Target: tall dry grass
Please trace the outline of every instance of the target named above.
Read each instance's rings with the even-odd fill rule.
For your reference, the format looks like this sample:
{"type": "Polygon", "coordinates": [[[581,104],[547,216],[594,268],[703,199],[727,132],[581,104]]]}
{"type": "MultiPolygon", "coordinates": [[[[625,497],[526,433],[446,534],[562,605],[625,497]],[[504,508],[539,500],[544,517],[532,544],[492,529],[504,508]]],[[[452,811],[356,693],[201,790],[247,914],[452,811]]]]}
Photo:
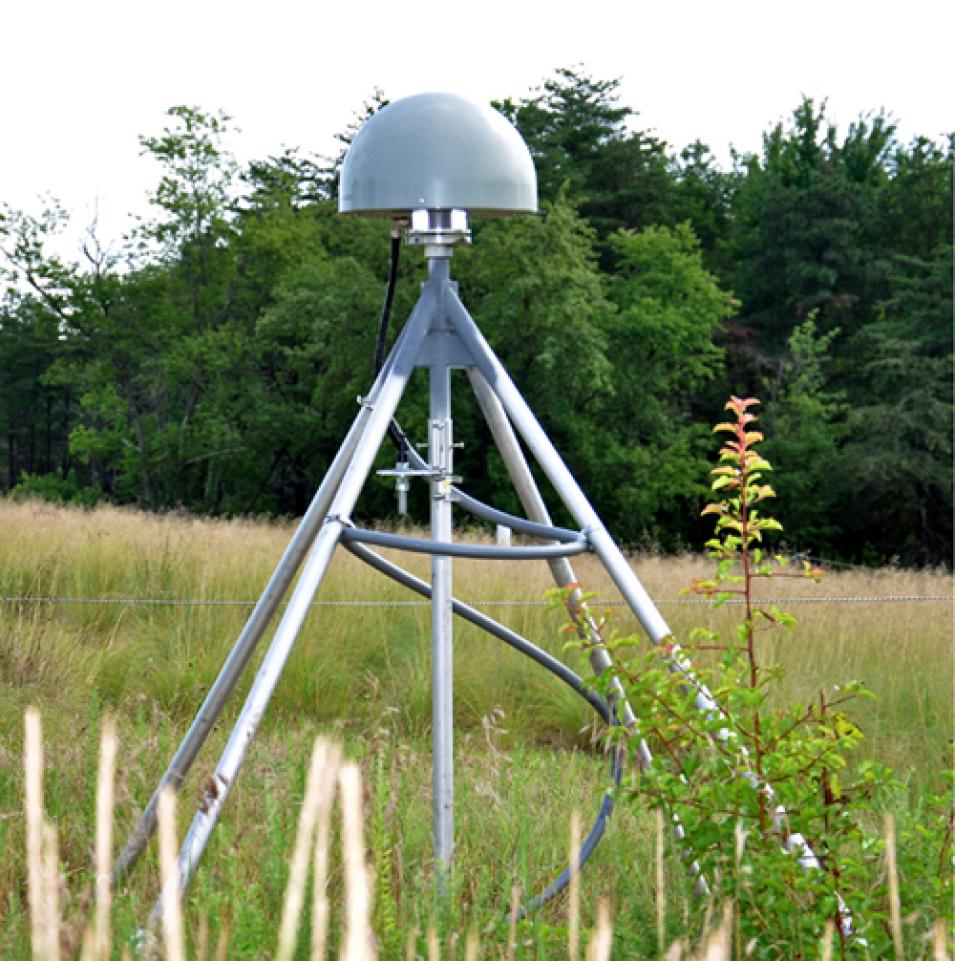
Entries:
{"type": "MultiPolygon", "coordinates": [[[[0,779],[0,947],[22,944],[26,916],[24,858],[28,836],[36,853],[37,903],[75,915],[85,904],[73,880],[84,875],[95,831],[85,812],[96,809],[95,748],[102,715],[114,712],[120,744],[114,793],[114,835],[125,837],[245,620],[250,607],[47,603],[39,598],[143,598],[209,601],[255,600],[291,535],[289,524],[154,516],[112,508],[84,511],[0,500],[0,594],[34,600],[4,602],[0,619],[0,723],[7,732],[21,732],[24,707],[42,705],[48,745],[45,780],[0,779]],[[32,828],[3,812],[18,808],[25,784],[51,813],[32,828]],[[72,882],[50,886],[54,873],[72,882]]],[[[281,912],[311,744],[316,734],[335,733],[362,762],[365,784],[377,809],[371,846],[386,882],[375,887],[394,903],[373,902],[379,940],[397,958],[409,940],[422,952],[434,906],[428,889],[430,814],[426,736],[430,721],[430,615],[426,606],[405,606],[409,594],[340,551],[318,596],[320,602],[376,601],[382,606],[315,606],[250,756],[187,904],[186,951],[203,958],[214,940],[214,957],[256,957],[250,943],[278,944],[281,912]]],[[[571,807],[589,811],[606,782],[605,762],[593,753],[591,711],[577,696],[495,640],[459,622],[455,638],[455,691],[460,887],[458,913],[437,923],[443,938],[454,926],[473,935],[478,918],[506,902],[513,883],[530,894],[551,879],[566,855],[566,816],[571,807]]],[[[860,676],[878,697],[862,718],[869,751],[910,777],[916,798],[948,756],[952,719],[952,602],[838,603],[791,603],[800,623],[794,633],[771,635],[769,656],[788,668],[786,696],[813,697],[820,686],[860,676]]],[[[581,884],[578,929],[596,923],[600,894],[614,892],[614,941],[629,955],[702,957],[711,945],[688,938],[672,943],[688,908],[673,878],[681,873],[669,850],[663,887],[652,819],[636,808],[621,808],[614,814],[613,837],[581,884]]],[[[537,603],[551,584],[544,564],[457,562],[454,591],[548,649],[562,655],[562,614],[537,603]]],[[[885,570],[830,573],[820,585],[785,579],[765,585],[767,596],[844,597],[952,594],[947,573],[885,570]]],[[[635,568],[678,636],[697,624],[731,629],[734,611],[675,602],[681,589],[710,568],[702,557],[634,557],[635,568]]],[[[341,914],[341,865],[328,854],[343,828],[319,820],[310,876],[326,878],[304,923],[333,951],[341,945],[330,921],[341,914]]],[[[150,853],[135,880],[111,902],[113,929],[128,934],[147,914],[156,892],[157,864],[150,853]]],[[[236,712],[232,704],[180,795],[187,815],[236,712]]],[[[583,585],[601,599],[616,595],[593,557],[574,561],[583,585]]],[[[529,938],[546,940],[544,929],[571,927],[564,902],[545,910],[529,938]]],[[[0,741],[0,768],[19,769],[20,748],[7,739],[0,741]]],[[[609,607],[607,615],[622,633],[637,629],[621,608],[609,607]]],[[[412,556],[399,561],[426,578],[428,559],[412,556]]],[[[53,952],[36,929],[37,951],[53,952]]],[[[484,945],[500,941],[480,929],[484,945]]]]}
{"type": "MultiPolygon", "coordinates": [[[[370,873],[364,839],[364,804],[360,770],[354,762],[342,760],[338,746],[319,737],[314,743],[292,851],[277,938],[276,961],[290,961],[295,954],[307,888],[309,865],[327,863],[331,808],[336,788],[340,799],[341,818],[342,870],[335,878],[343,931],[338,956],[341,961],[377,961],[379,944],[371,924],[370,873]]],[[[62,917],[58,891],[66,885],[58,855],[56,828],[45,815],[42,793],[43,743],[40,713],[31,707],[24,716],[25,817],[28,824],[26,859],[31,926],[29,957],[36,961],[60,961],[61,957],[74,957],[74,944],[80,944],[80,961],[101,961],[109,957],[110,916],[108,896],[104,899],[99,871],[104,849],[109,853],[113,810],[106,807],[114,774],[116,740],[112,722],[104,724],[99,763],[94,871],[97,896],[92,918],[87,915],[88,904],[80,904],[79,937],[73,937],[62,917]]],[[[161,939],[146,925],[133,941],[139,957],[169,961],[187,961],[187,921],[175,863],[178,841],[176,793],[167,787],[160,798],[158,821],[161,939]]],[[[309,957],[312,961],[325,961],[329,878],[326,870],[319,869],[312,878],[313,921],[309,957]],[[314,919],[324,916],[323,924],[314,924],[314,919]]],[[[602,898],[586,955],[587,961],[609,961],[613,929],[607,900],[602,898]]],[[[196,958],[205,961],[208,944],[208,917],[202,912],[196,924],[196,958]]],[[[433,923],[427,937],[429,959],[454,958],[453,936],[446,956],[433,923]]],[[[505,956],[511,956],[515,946],[519,896],[515,896],[505,956]]],[[[478,958],[481,952],[480,938],[473,930],[468,933],[466,958],[478,958]]],[[[220,937],[216,958],[227,956],[228,941],[220,937]]],[[[124,958],[131,954],[127,944],[121,949],[124,958]]],[[[570,949],[576,956],[576,942],[570,949]]]]}
{"type": "MultiPolygon", "coordinates": [[[[200,602],[184,606],[25,602],[4,604],[0,632],[0,662],[6,695],[0,702],[0,721],[12,726],[25,705],[55,695],[81,713],[91,697],[115,706],[141,701],[185,721],[209,687],[251,608],[217,603],[255,600],[290,537],[290,524],[243,520],[221,521],[103,507],[92,511],[0,500],[0,596],[103,600],[129,598],[200,602]]],[[[879,602],[884,596],[952,595],[952,577],[944,572],[883,570],[828,573],[820,585],[795,578],[761,583],[766,598],[794,598],[787,608],[800,620],[796,631],[767,634],[765,662],[778,662],[788,671],[782,697],[809,700],[824,686],[861,678],[877,697],[861,714],[869,751],[919,784],[947,758],[952,721],[952,600],[879,602]],[[863,602],[816,599],[876,598],[863,602]]],[[[409,734],[422,733],[430,723],[430,613],[420,600],[342,551],[336,555],[269,711],[272,719],[314,715],[324,722],[371,723],[391,711],[409,734]],[[329,606],[365,601],[378,606],[329,606]]],[[[584,745],[591,713],[582,700],[523,658],[471,626],[457,622],[455,644],[456,724],[476,729],[492,709],[503,712],[510,735],[584,745]]],[[[458,561],[454,573],[455,594],[470,603],[491,602],[487,612],[544,647],[560,655],[562,614],[541,604],[551,584],[546,566],[538,563],[458,561]]],[[[697,603],[678,602],[682,588],[711,569],[705,557],[635,556],[634,567],[678,637],[686,638],[694,624],[732,631],[737,613],[729,604],[717,612],[697,603]]],[[[574,559],[581,583],[601,599],[614,600],[617,594],[595,557],[574,559]]],[[[606,612],[621,633],[640,632],[628,611],[612,606],[606,612]]],[[[395,559],[426,578],[428,558],[408,555],[395,559]]]]}
{"type": "MultiPolygon", "coordinates": [[[[244,899],[254,900],[254,882],[233,888],[225,916],[221,916],[215,959],[307,957],[314,961],[327,959],[329,918],[336,916],[343,928],[336,953],[344,961],[365,961],[398,955],[385,954],[386,939],[372,926],[371,873],[382,866],[368,861],[363,826],[371,800],[362,789],[358,766],[341,760],[339,748],[320,738],[314,743],[303,793],[291,812],[294,830],[281,836],[286,843],[294,832],[295,843],[282,851],[287,863],[281,917],[263,911],[256,940],[230,943],[229,922],[242,911],[244,899]],[[342,854],[338,861],[330,858],[331,805],[336,786],[340,797],[342,854]],[[312,901],[310,945],[305,953],[295,951],[310,883],[312,901]]],[[[195,891],[183,905],[175,881],[174,854],[178,836],[175,796],[166,794],[160,809],[159,868],[162,903],[162,938],[131,938],[127,914],[109,918],[109,901],[101,899],[99,868],[111,833],[111,812],[105,809],[117,746],[107,721],[100,743],[93,870],[96,904],[75,892],[91,883],[86,870],[61,862],[56,825],[45,812],[43,786],[52,774],[45,763],[40,713],[30,708],[24,718],[25,819],[29,827],[25,857],[32,932],[21,953],[7,952],[4,957],[50,961],[78,956],[84,961],[106,957],[99,947],[116,926],[122,958],[131,958],[130,943],[139,944],[139,957],[205,961],[209,954],[209,889],[195,891]],[[74,917],[65,921],[64,906],[74,917]]],[[[659,953],[636,951],[626,940],[628,917],[625,893],[618,883],[613,897],[616,919],[606,895],[597,899],[585,953],[586,961],[608,961],[618,939],[622,957],[726,961],[747,955],[748,949],[733,938],[733,904],[717,912],[708,907],[701,934],[685,933],[666,944],[658,928],[659,953]]],[[[507,935],[502,941],[494,932],[493,915],[486,915],[482,933],[475,928],[473,916],[466,925],[465,958],[579,958],[578,892],[551,907],[547,924],[534,927],[517,923],[522,888],[513,886],[507,935]],[[565,949],[555,952],[552,934],[563,930],[553,923],[566,911],[565,949]]],[[[893,947],[890,958],[948,958],[947,926],[939,919],[926,940],[908,938],[899,895],[894,823],[886,818],[886,868],[890,893],[889,915],[893,947]]],[[[662,913],[671,933],[679,924],[662,893],[664,874],[683,873],[678,859],[664,860],[665,832],[657,819],[655,893],[658,922],[662,913]]],[[[455,959],[459,933],[452,929],[439,936],[431,906],[424,901],[418,907],[432,913],[424,946],[429,960],[455,959]]],[[[243,853],[228,843],[211,856],[251,862],[250,880],[263,870],[261,851],[254,848],[243,853]]],[[[126,888],[109,897],[115,907],[130,908],[141,926],[151,902],[134,898],[126,888]]],[[[408,958],[420,958],[417,922],[400,932],[408,958]]],[[[819,957],[832,957],[831,925],[820,940],[819,957]]],[[[585,875],[587,885],[603,888],[607,875],[598,868],[596,881],[585,875]]],[[[580,830],[571,816],[571,851],[576,850],[580,830]]],[[[631,887],[639,883],[632,869],[622,880],[631,887]]],[[[121,763],[126,752],[122,744],[118,747],[121,763]]],[[[645,915],[650,927],[652,911],[645,915]]]]}

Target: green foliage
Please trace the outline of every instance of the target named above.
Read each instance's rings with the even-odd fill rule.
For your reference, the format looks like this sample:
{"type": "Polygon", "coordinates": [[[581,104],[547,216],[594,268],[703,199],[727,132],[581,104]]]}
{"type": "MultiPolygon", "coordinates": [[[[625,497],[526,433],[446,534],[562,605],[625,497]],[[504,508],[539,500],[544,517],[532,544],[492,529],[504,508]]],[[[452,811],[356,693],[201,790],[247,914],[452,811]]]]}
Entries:
{"type": "MultiPolygon", "coordinates": [[[[699,538],[701,412],[728,393],[766,392],[771,456],[785,468],[779,492],[796,543],[844,560],[898,558],[902,563],[952,565],[952,463],[952,139],[899,144],[884,114],[862,117],[842,134],[826,118],[825,104],[806,100],[764,136],[762,150],[724,173],[700,141],[675,151],[639,126],[637,111],[619,101],[619,80],[597,78],[580,66],[558,70],[525,96],[498,104],[524,134],[537,165],[545,216],[475,224],[475,245],[456,254],[453,268],[466,302],[608,524],[621,539],[675,549],[699,538]],[[828,483],[797,516],[791,510],[822,477],[828,483]]],[[[170,108],[162,131],[139,140],[157,174],[152,215],[115,249],[90,230],[78,263],[53,252],[69,216],[51,200],[36,214],[0,207],[0,366],[0,487],[9,491],[25,473],[68,477],[116,502],[221,514],[303,512],[370,379],[373,333],[388,270],[387,223],[338,216],[334,199],[342,153],[331,161],[290,148],[240,169],[230,151],[231,121],[222,114],[182,105],[170,108]]],[[[455,411],[459,437],[468,441],[458,465],[474,495],[517,507],[475,405],[462,398],[455,411]]],[[[412,307],[424,268],[419,257],[404,256],[395,301],[396,326],[412,307]]],[[[424,420],[420,386],[413,382],[400,416],[419,435],[424,420]]],[[[389,101],[377,89],[338,139],[346,147],[362,122],[389,101]]],[[[392,509],[391,497],[376,489],[361,507],[381,518],[392,509]]]]}
{"type": "Polygon", "coordinates": [[[237,165],[222,145],[222,138],[229,130],[230,118],[223,114],[209,114],[196,107],[177,105],[166,111],[174,125],[166,128],[160,136],[142,136],[139,141],[146,153],[161,165],[163,173],[151,200],[164,214],[163,219],[142,228],[140,235],[157,239],[169,255],[177,257],[186,252],[200,259],[227,229],[226,211],[237,165]]]}
{"type": "Polygon", "coordinates": [[[268,429],[274,450],[279,451],[289,466],[287,481],[301,486],[303,497],[334,454],[355,411],[355,400],[371,383],[375,330],[369,320],[379,308],[379,289],[368,267],[349,257],[332,258],[319,254],[296,265],[274,292],[275,302],[262,312],[255,327],[252,345],[260,369],[267,375],[258,406],[250,412],[261,429],[268,429]]]}
{"type": "MultiPolygon", "coordinates": [[[[730,329],[730,364],[734,385],[785,381],[801,363],[793,334],[810,317],[828,355],[814,393],[844,402],[843,415],[830,411],[814,423],[815,471],[829,476],[827,492],[812,502],[817,518],[795,519],[795,530],[802,542],[857,559],[875,553],[873,537],[906,563],[951,562],[951,407],[952,141],[944,147],[918,138],[908,149],[894,141],[894,128],[882,114],[859,119],[842,138],[825,117],[825,107],[807,99],[797,108],[789,126],[780,124],[764,136],[762,156],[745,158],[731,200],[732,217],[721,253],[722,276],[742,301],[739,322],[730,329]],[[897,490],[914,487],[913,497],[899,499],[897,490]],[[938,528],[928,519],[946,518],[938,528]]],[[[792,388],[771,394],[766,415],[780,439],[773,454],[781,455],[787,423],[798,413],[792,388]]]]}
{"type": "MultiPolygon", "coordinates": [[[[607,326],[613,307],[606,298],[594,251],[594,233],[563,195],[551,204],[545,204],[543,217],[504,219],[482,225],[473,246],[456,254],[456,274],[460,279],[462,298],[481,329],[538,415],[555,444],[584,481],[588,478],[590,445],[601,401],[612,392],[613,366],[608,355],[607,326]]],[[[512,488],[476,405],[456,402],[456,436],[471,438],[456,463],[476,495],[519,510],[512,488]]]]}
{"type": "Polygon", "coordinates": [[[778,375],[770,386],[770,399],[764,419],[772,434],[766,446],[767,457],[782,471],[776,488],[780,513],[788,519],[786,537],[793,550],[826,556],[833,552],[839,536],[840,486],[836,479],[842,475],[841,441],[846,430],[844,423],[847,413],[843,394],[828,390],[831,346],[840,331],[818,334],[814,313],[794,329],[787,344],[788,351],[778,375]]]}
{"type": "MultiPolygon", "coordinates": [[[[766,663],[762,653],[765,632],[792,629],[796,619],[759,597],[759,581],[788,576],[816,578],[822,573],[805,562],[802,572],[790,573],[785,559],[771,554],[766,539],[782,526],[762,509],[775,494],[765,477],[772,467],[758,450],[764,436],[753,428],[755,399],[732,398],[726,406],[735,417],[714,429],[727,435],[711,486],[716,497],[702,512],[715,518],[715,534],[705,544],[715,564],[715,576],[694,581],[691,590],[719,606],[733,600],[740,605],[740,621],[731,636],[706,627],[694,630],[685,646],[670,637],[661,660],[659,652],[626,656],[633,639],[617,639],[612,646],[625,655],[616,673],[642,726],[637,738],[647,737],[656,760],[627,785],[631,795],[664,808],[681,826],[684,853],[698,864],[715,899],[734,903],[738,941],[755,957],[801,956],[815,951],[828,921],[835,927],[841,957],[862,957],[868,949],[880,954],[892,945],[882,920],[888,913],[887,890],[882,876],[882,842],[873,815],[888,793],[898,789],[888,769],[871,761],[852,762],[864,738],[860,727],[847,712],[847,704],[870,693],[856,680],[820,691],[817,700],[782,703],[777,693],[783,677],[780,666],[766,663]]],[[[904,877],[904,902],[916,911],[912,941],[920,941],[951,901],[950,798],[908,831],[931,841],[919,849],[921,862],[904,877]]]]}
{"type": "Polygon", "coordinates": [[[672,393],[688,396],[719,374],[722,352],[713,341],[721,323],[733,314],[735,305],[731,297],[719,288],[717,279],[702,266],[699,242],[690,225],[683,223],[672,228],[652,226],[640,232],[620,231],[610,239],[618,265],[610,284],[611,297],[619,309],[613,320],[615,349],[628,350],[625,369],[633,385],[640,384],[648,399],[665,397],[672,393]]]}
{"type": "Polygon", "coordinates": [[[74,398],[70,385],[56,384],[49,375],[50,369],[62,352],[59,319],[34,296],[10,294],[0,305],[0,368],[4,373],[0,386],[0,435],[5,441],[5,461],[0,468],[0,476],[11,488],[24,473],[40,476],[68,469],[69,457],[65,433],[69,429],[74,398]]]}
{"type": "Polygon", "coordinates": [[[711,270],[716,266],[724,267],[723,260],[725,256],[724,245],[729,226],[733,189],[739,179],[738,174],[722,172],[708,145],[696,140],[681,151],[679,161],[674,164],[675,190],[672,206],[673,222],[689,221],[700,242],[705,263],[711,270]]]}
{"type": "Polygon", "coordinates": [[[79,486],[74,470],[65,475],[60,470],[50,474],[30,474],[24,471],[20,480],[11,492],[14,497],[37,497],[53,503],[74,504],[91,507],[101,500],[103,493],[92,488],[79,486]]]}
{"type": "Polygon", "coordinates": [[[671,222],[668,213],[674,186],[665,144],[648,132],[628,130],[628,123],[635,115],[631,109],[619,103],[619,80],[595,80],[583,67],[558,69],[534,94],[515,104],[510,98],[496,104],[521,132],[529,146],[537,168],[541,197],[554,201],[562,190],[576,203],[602,239],[619,227],[637,228],[660,222],[671,222]]]}
{"type": "Polygon", "coordinates": [[[953,459],[952,246],[942,244],[929,259],[898,258],[892,268],[892,295],[878,303],[878,318],[853,338],[854,365],[850,377],[865,386],[858,391],[859,400],[848,416],[848,436],[844,450],[844,484],[855,500],[856,512],[845,522],[846,534],[860,544],[869,536],[862,518],[877,517],[904,560],[925,564],[940,558],[951,564],[952,536],[952,467],[953,459]]]}
{"type": "Polygon", "coordinates": [[[617,535],[634,542],[644,538],[672,549],[691,536],[687,521],[703,491],[692,479],[704,464],[706,435],[696,424],[691,397],[721,375],[723,354],[715,342],[723,323],[733,313],[734,303],[703,266],[698,241],[687,223],[674,228],[652,227],[639,232],[619,231],[610,240],[618,268],[608,285],[608,294],[616,309],[607,318],[608,356],[614,358],[614,391],[600,403],[600,445],[593,455],[602,468],[597,474],[594,489],[600,501],[609,506],[610,514],[627,520],[617,535]]]}
{"type": "Polygon", "coordinates": [[[860,120],[840,146],[835,128],[825,120],[825,108],[806,98],[794,113],[790,129],[780,124],[764,136],[762,158],[750,157],[733,200],[734,224],[731,238],[733,266],[729,273],[732,286],[745,305],[744,316],[757,341],[755,348],[769,355],[781,347],[793,325],[815,311],[819,328],[825,332],[837,326],[850,333],[867,318],[878,262],[866,255],[877,212],[878,192],[871,182],[886,179],[884,165],[892,130],[880,117],[870,125],[860,120]],[[858,170],[864,158],[868,166],[858,170]]]}
{"type": "Polygon", "coordinates": [[[544,82],[539,92],[515,104],[509,99],[495,105],[515,124],[528,144],[538,170],[540,193],[547,199],[555,199],[562,188],[568,188],[575,199],[585,195],[598,178],[596,170],[607,147],[626,139],[625,123],[632,113],[630,109],[619,104],[617,92],[619,80],[597,80],[581,68],[556,70],[554,76],[544,82]]]}
{"type": "Polygon", "coordinates": [[[563,197],[545,206],[544,217],[493,221],[482,228],[474,247],[462,253],[459,272],[463,294],[474,317],[499,356],[507,358],[508,371],[559,430],[571,430],[574,415],[587,414],[589,408],[611,389],[611,365],[607,356],[605,331],[610,306],[605,298],[593,251],[593,232],[563,197]]]}

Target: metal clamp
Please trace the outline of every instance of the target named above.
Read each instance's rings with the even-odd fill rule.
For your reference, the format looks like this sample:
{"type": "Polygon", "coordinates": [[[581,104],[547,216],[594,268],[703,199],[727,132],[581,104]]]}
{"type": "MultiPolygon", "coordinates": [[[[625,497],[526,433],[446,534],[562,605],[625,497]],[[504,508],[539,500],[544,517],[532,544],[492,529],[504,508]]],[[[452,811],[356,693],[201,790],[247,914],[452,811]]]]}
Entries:
{"type": "Polygon", "coordinates": [[[444,210],[420,209],[411,212],[411,228],[406,232],[405,238],[408,245],[426,247],[425,253],[428,258],[450,258],[453,246],[471,243],[471,232],[467,224],[467,211],[458,209],[444,210]]]}

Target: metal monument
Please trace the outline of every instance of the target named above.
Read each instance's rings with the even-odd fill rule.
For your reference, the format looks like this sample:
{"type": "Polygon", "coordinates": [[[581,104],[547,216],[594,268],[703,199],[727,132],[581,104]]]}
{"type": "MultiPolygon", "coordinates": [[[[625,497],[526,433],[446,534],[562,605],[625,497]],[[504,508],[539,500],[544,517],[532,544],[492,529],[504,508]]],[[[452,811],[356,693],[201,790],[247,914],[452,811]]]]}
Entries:
{"type": "MultiPolygon", "coordinates": [[[[429,271],[415,306],[378,373],[306,513],[114,867],[114,882],[126,873],[144,849],[156,825],[159,794],[166,785],[180,786],[296,575],[300,574],[177,858],[179,889],[185,889],[236,780],[248,749],[335,551],[340,547],[430,600],[432,616],[433,806],[434,856],[438,878],[446,877],[453,860],[452,614],[466,619],[537,661],[582,695],[608,724],[622,724],[637,744],[637,763],[646,767],[653,760],[618,683],[606,700],[563,664],[511,630],[452,597],[452,559],[458,557],[546,560],[557,586],[568,589],[568,611],[586,645],[593,673],[600,675],[612,666],[595,621],[588,613],[568,557],[587,551],[596,555],[660,654],[696,688],[697,707],[704,712],[719,711],[708,690],[696,681],[667,624],[464,305],[449,271],[455,245],[471,242],[467,218],[534,214],[537,210],[536,174],[528,149],[516,129],[492,108],[449,93],[428,93],[402,99],[382,109],[364,124],[348,150],[341,172],[339,209],[342,214],[384,216],[393,220],[391,293],[402,226],[407,244],[423,248],[429,271]],[[518,518],[470,497],[455,484],[451,371],[464,369],[527,516],[518,518]],[[349,519],[383,442],[389,433],[399,449],[395,469],[379,472],[394,477],[402,502],[412,481],[430,486],[430,539],[359,529],[349,519]],[[427,369],[430,386],[427,455],[421,456],[393,418],[404,389],[417,368],[427,369]],[[454,541],[452,519],[456,507],[538,543],[467,544],[454,541]],[[553,526],[518,436],[580,529],[572,530],[553,526]],[[431,583],[424,582],[373,551],[375,545],[430,554],[431,583]]],[[[584,863],[600,839],[612,802],[609,791],[575,861],[584,863]]],[[[566,886],[570,867],[527,905],[530,909],[566,886]]],[[[791,834],[786,844],[810,864],[816,860],[803,838],[791,834]]],[[[617,748],[612,753],[611,777],[619,782],[622,759],[617,748]]],[[[706,888],[696,870],[698,888],[706,888]]]]}

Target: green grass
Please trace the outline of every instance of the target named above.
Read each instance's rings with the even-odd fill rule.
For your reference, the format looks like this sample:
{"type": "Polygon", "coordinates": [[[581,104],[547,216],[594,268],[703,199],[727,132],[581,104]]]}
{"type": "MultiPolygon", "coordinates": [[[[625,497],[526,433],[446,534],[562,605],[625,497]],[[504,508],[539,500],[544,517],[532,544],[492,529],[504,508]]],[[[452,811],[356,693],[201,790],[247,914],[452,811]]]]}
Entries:
{"type": "MultiPolygon", "coordinates": [[[[558,753],[530,745],[502,751],[499,732],[462,734],[457,744],[456,797],[457,841],[453,897],[445,904],[431,886],[430,757],[426,741],[408,740],[383,724],[364,738],[345,739],[346,753],[360,760],[366,783],[366,837],[377,874],[374,919],[390,918],[388,925],[376,924],[384,957],[402,957],[408,931],[416,927],[423,939],[429,923],[435,922],[443,938],[476,926],[486,946],[506,942],[504,915],[514,883],[530,894],[542,889],[566,863],[569,810],[576,808],[591,818],[608,779],[605,759],[578,750],[558,753]]],[[[230,957],[266,957],[273,947],[312,738],[326,727],[304,718],[288,733],[273,725],[256,740],[190,890],[186,911],[193,928],[205,914],[214,939],[223,925],[229,928],[230,957]]],[[[50,711],[45,714],[46,764],[45,809],[59,831],[61,858],[76,901],[88,874],[98,732],[92,711],[68,738],[50,711]]],[[[616,891],[617,909],[629,919],[617,937],[634,940],[641,954],[654,954],[652,872],[640,867],[652,862],[653,819],[639,808],[623,806],[614,814],[613,841],[604,845],[588,871],[583,900],[584,923],[593,924],[598,896],[616,891]]],[[[129,829],[161,771],[179,730],[166,715],[154,708],[120,722],[121,770],[115,821],[119,836],[129,829]]],[[[0,939],[0,956],[28,958],[29,932],[23,905],[23,836],[20,824],[10,817],[0,832],[3,867],[0,889],[5,891],[0,939]]],[[[113,931],[120,943],[129,939],[147,916],[158,890],[158,871],[152,847],[116,896],[113,931]]],[[[565,897],[543,908],[521,931],[537,948],[524,957],[565,956],[565,897]]],[[[180,834],[186,831],[207,765],[199,765],[184,787],[180,834]]],[[[13,770],[2,785],[3,811],[10,811],[23,797],[19,771],[13,770]]],[[[682,929],[682,914],[673,917],[673,937],[682,929]]],[[[212,754],[223,742],[222,732],[216,732],[212,754]]],[[[337,867],[331,887],[342,884],[337,867]]],[[[21,738],[22,724],[10,733],[21,738]]]]}
{"type": "MultiPolygon", "coordinates": [[[[334,734],[362,764],[366,787],[366,837],[378,869],[375,919],[384,957],[403,957],[408,930],[424,932],[433,918],[445,940],[476,926],[491,957],[500,955],[508,935],[502,919],[515,882],[526,892],[538,891],[564,865],[570,809],[592,818],[608,778],[588,705],[530,662],[464,623],[455,626],[456,868],[451,904],[435,900],[430,879],[430,615],[426,606],[317,607],[309,617],[189,894],[188,915],[192,931],[207,916],[213,944],[221,925],[229,926],[230,958],[269,957],[274,941],[311,742],[317,733],[334,734]]],[[[46,744],[45,806],[59,833],[67,889],[74,907],[89,877],[98,729],[104,710],[118,715],[120,739],[117,840],[132,826],[250,611],[250,607],[93,605],[7,602],[0,624],[0,902],[0,955],[28,958],[23,851],[22,716],[28,704],[41,708],[46,744]]],[[[201,521],[178,515],[161,518],[107,508],[90,512],[0,501],[0,595],[33,597],[256,599],[291,533],[285,524],[201,521]]],[[[889,604],[792,604],[801,623],[791,635],[775,634],[768,657],[787,667],[786,697],[812,698],[820,687],[860,676],[878,697],[861,715],[869,754],[895,767],[911,786],[908,796],[896,800],[898,818],[911,820],[950,762],[952,719],[952,603],[901,602],[889,604]]],[[[638,802],[618,805],[610,832],[583,877],[583,923],[593,926],[599,897],[611,897],[618,957],[656,957],[653,817],[638,802]]],[[[820,585],[780,581],[770,594],[839,596],[951,594],[951,578],[943,573],[886,571],[830,575],[820,585]]],[[[455,563],[455,594],[470,601],[540,600],[550,585],[545,565],[455,563]]],[[[319,600],[409,600],[410,595],[340,552],[330,570],[319,600]]],[[[141,924],[158,889],[152,848],[115,900],[114,923],[119,945],[141,924]]],[[[562,655],[561,612],[530,606],[487,608],[496,618],[587,672],[577,655],[562,655]]],[[[566,900],[560,899],[534,916],[521,933],[520,958],[566,958],[566,900]]],[[[669,599],[708,568],[705,559],[647,557],[633,560],[652,597],[669,599]]],[[[238,692],[184,787],[180,829],[184,830],[242,699],[238,692]]],[[[670,851],[668,936],[681,935],[692,913],[677,853],[670,851]]],[[[679,637],[699,622],[728,629],[734,611],[669,604],[661,608],[679,637]]],[[[615,595],[592,558],[576,563],[581,582],[605,599],[615,595]]],[[[626,633],[636,626],[615,607],[616,626],[626,633]]],[[[403,564],[425,575],[426,558],[401,559],[403,564]]]]}

